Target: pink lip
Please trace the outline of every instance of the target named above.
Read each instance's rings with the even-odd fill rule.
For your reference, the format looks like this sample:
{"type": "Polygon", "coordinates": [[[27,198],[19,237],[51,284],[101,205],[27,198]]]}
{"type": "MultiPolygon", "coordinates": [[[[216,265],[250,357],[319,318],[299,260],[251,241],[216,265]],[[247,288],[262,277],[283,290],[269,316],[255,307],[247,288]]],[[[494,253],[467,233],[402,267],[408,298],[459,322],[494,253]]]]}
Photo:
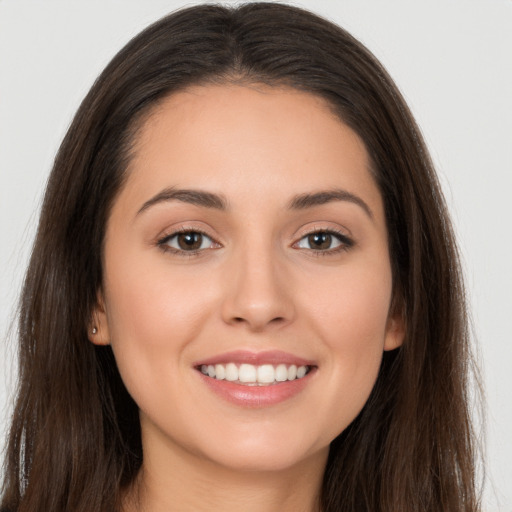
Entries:
{"type": "Polygon", "coordinates": [[[275,405],[290,399],[300,393],[311,381],[316,373],[317,368],[314,362],[280,351],[266,351],[258,353],[240,350],[226,353],[203,360],[201,360],[194,364],[198,376],[208,388],[223,399],[241,407],[256,408],[261,408],[275,405]],[[270,364],[276,365],[281,364],[301,366],[310,366],[310,371],[304,378],[287,381],[265,386],[250,386],[224,380],[217,380],[201,373],[198,369],[203,365],[227,364],[231,362],[237,364],[251,364],[255,365],[270,364]]]}
{"type": "Polygon", "coordinates": [[[301,366],[315,366],[315,362],[298,357],[289,353],[277,350],[258,352],[254,352],[242,350],[238,350],[218,355],[204,360],[197,361],[193,366],[198,367],[205,365],[226,364],[231,362],[237,364],[249,364],[256,365],[271,364],[276,365],[281,364],[301,366]]]}
{"type": "Polygon", "coordinates": [[[262,408],[278,404],[293,397],[301,392],[310,382],[316,372],[316,368],[313,368],[306,376],[300,379],[264,386],[250,386],[208,377],[198,371],[197,374],[208,387],[212,391],[225,400],[239,406],[251,408],[262,408]]]}

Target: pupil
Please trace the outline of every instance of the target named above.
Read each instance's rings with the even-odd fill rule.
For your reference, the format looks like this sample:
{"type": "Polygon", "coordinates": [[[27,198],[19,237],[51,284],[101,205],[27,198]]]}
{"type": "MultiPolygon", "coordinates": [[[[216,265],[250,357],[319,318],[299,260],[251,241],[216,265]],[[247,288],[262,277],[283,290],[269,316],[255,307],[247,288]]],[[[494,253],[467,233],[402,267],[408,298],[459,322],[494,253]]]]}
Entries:
{"type": "Polygon", "coordinates": [[[188,232],[190,233],[183,233],[178,236],[178,244],[181,249],[188,250],[194,250],[199,249],[202,243],[202,235],[199,233],[188,232]]]}
{"type": "Polygon", "coordinates": [[[316,249],[327,249],[331,246],[331,242],[332,236],[328,233],[320,232],[309,235],[308,239],[310,246],[316,249]]]}

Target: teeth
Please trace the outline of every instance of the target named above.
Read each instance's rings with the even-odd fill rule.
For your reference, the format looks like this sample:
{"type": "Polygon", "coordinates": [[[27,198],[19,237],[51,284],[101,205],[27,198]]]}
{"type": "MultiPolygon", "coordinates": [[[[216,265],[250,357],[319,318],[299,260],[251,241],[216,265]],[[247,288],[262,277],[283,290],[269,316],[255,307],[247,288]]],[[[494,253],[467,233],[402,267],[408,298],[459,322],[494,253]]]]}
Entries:
{"type": "Polygon", "coordinates": [[[225,370],[225,379],[229,381],[237,381],[239,377],[238,367],[233,363],[230,363],[226,365],[225,370]]]}
{"type": "Polygon", "coordinates": [[[239,382],[245,383],[256,382],[257,374],[256,367],[252,365],[248,364],[242,364],[239,368],[239,382]]]}
{"type": "Polygon", "coordinates": [[[267,365],[258,366],[257,371],[257,382],[262,383],[273,383],[275,379],[275,371],[273,366],[269,364],[265,364],[267,365]]]}
{"type": "Polygon", "coordinates": [[[297,368],[297,378],[299,379],[305,376],[307,371],[306,367],[302,366],[301,366],[297,368]]]}
{"type": "Polygon", "coordinates": [[[234,363],[227,363],[229,364],[202,365],[200,371],[209,377],[249,385],[268,385],[302,378],[309,372],[309,367],[305,366],[301,366],[280,364],[276,366],[269,364],[257,366],[249,364],[242,364],[238,366],[234,363]]]}
{"type": "Polygon", "coordinates": [[[215,377],[220,380],[222,380],[226,378],[226,371],[224,366],[219,364],[218,364],[216,365],[215,366],[215,377]]]}
{"type": "Polygon", "coordinates": [[[276,381],[281,382],[283,382],[287,380],[288,376],[288,370],[286,366],[287,365],[281,364],[277,366],[275,373],[276,381]]]}

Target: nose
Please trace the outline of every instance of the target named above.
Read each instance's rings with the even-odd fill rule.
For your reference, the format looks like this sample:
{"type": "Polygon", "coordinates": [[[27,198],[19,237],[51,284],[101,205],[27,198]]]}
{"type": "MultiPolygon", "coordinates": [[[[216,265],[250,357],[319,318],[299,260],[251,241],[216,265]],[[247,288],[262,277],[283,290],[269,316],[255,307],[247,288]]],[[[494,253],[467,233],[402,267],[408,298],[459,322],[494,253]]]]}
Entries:
{"type": "Polygon", "coordinates": [[[270,249],[255,251],[249,249],[238,254],[230,264],[224,284],[224,297],[222,309],[223,320],[230,325],[243,325],[251,331],[258,332],[269,329],[281,327],[293,321],[295,310],[293,302],[292,281],[289,277],[284,264],[270,249]]]}

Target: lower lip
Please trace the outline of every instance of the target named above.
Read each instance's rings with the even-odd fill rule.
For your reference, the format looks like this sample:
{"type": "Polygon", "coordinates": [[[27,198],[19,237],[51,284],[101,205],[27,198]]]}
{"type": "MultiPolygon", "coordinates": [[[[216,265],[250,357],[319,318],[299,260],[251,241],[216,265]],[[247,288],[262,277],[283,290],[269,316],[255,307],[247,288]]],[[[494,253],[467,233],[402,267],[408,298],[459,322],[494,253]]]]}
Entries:
{"type": "Polygon", "coordinates": [[[309,383],[316,369],[314,367],[307,375],[302,378],[270,385],[262,386],[255,386],[244,385],[224,380],[220,380],[209,377],[198,371],[198,374],[210,389],[222,398],[239,406],[255,408],[261,408],[275,405],[290,399],[300,393],[309,383]]]}

